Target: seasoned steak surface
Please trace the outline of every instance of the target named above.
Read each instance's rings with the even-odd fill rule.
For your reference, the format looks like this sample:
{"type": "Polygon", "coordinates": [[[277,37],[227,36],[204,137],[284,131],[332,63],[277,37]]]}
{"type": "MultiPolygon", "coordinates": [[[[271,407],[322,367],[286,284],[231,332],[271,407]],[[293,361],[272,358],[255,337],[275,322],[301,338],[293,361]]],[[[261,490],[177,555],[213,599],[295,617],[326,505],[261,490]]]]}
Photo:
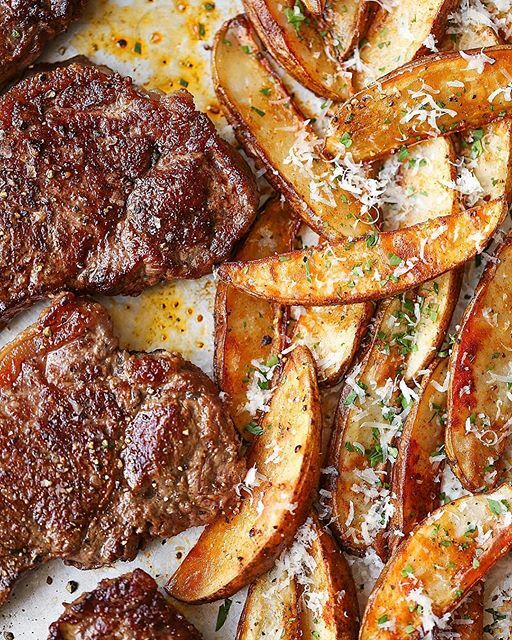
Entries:
{"type": "Polygon", "coordinates": [[[50,628],[49,640],[200,640],[201,636],[193,626],[158,592],[156,582],[144,571],[138,569],[115,579],[108,579],[101,581],[96,589],[89,593],[85,593],[71,604],[66,604],[64,613],[50,628]]]}
{"type": "Polygon", "coordinates": [[[36,60],[46,44],[50,40],[67,29],[70,24],[78,18],[86,0],[0,0],[0,85],[36,60]]]}
{"type": "Polygon", "coordinates": [[[0,322],[37,299],[66,288],[85,293],[137,294],[146,287],[163,280],[198,277],[210,271],[213,264],[228,258],[235,242],[247,230],[255,214],[257,194],[254,181],[241,156],[220,139],[208,117],[195,111],[191,95],[183,90],[170,96],[150,95],[134,87],[130,79],[93,65],[75,61],[30,75],[0,97],[0,322]]]}
{"type": "Polygon", "coordinates": [[[119,351],[106,310],[95,302],[77,299],[73,294],[61,294],[41,316],[38,321],[0,352],[0,575],[0,603],[4,601],[20,572],[56,556],[82,568],[100,567],[119,559],[131,560],[148,537],[169,537],[193,525],[206,524],[227,506],[245,472],[236,432],[214,384],[196,367],[176,354],[160,351],[150,353],[119,351]]]}

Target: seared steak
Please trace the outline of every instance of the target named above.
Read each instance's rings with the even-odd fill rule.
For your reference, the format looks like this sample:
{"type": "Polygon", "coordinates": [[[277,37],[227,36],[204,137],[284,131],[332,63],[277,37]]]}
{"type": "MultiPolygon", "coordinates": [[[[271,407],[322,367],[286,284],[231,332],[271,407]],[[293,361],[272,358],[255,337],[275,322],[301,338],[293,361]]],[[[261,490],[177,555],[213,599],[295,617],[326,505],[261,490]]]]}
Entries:
{"type": "Polygon", "coordinates": [[[213,382],[199,369],[176,354],[159,350],[154,353],[119,351],[108,314],[100,304],[75,298],[73,294],[60,294],[33,325],[0,352],[0,570],[0,603],[6,599],[14,582],[21,572],[56,556],[80,568],[100,567],[119,559],[133,559],[141,545],[150,537],[169,537],[189,527],[207,523],[226,508],[246,470],[235,429],[213,382]]]}
{"type": "Polygon", "coordinates": [[[47,42],[67,29],[70,24],[79,17],[80,11],[85,4],[85,0],[0,0],[0,84],[11,78],[33,62],[39,56],[47,42]]]}
{"type": "Polygon", "coordinates": [[[201,636],[193,626],[158,592],[156,583],[151,576],[139,569],[115,579],[108,579],[101,581],[96,589],[83,595],[72,603],[65,605],[65,611],[56,623],[52,623],[48,640],[200,640],[201,636]]]}
{"type": "Polygon", "coordinates": [[[256,214],[257,194],[253,177],[240,155],[220,139],[208,117],[195,111],[191,95],[184,90],[169,96],[149,94],[134,87],[130,79],[90,64],[76,61],[30,75],[0,96],[0,321],[5,321],[19,309],[50,293],[69,289],[85,293],[134,294],[162,280],[199,277],[229,256],[235,242],[246,232],[256,214]]]}

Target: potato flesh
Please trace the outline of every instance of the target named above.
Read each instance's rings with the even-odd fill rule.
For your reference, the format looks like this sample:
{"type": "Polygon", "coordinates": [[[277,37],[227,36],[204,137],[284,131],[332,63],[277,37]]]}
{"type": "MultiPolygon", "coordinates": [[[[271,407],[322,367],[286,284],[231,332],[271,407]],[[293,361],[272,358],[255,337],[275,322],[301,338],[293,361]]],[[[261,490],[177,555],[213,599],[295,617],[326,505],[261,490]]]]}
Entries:
{"type": "Polygon", "coordinates": [[[308,577],[308,588],[310,593],[323,595],[323,606],[320,614],[307,605],[307,600],[303,597],[301,601],[301,626],[304,638],[320,638],[324,640],[357,640],[359,624],[359,615],[356,591],[350,569],[342,553],[330,535],[314,517],[311,526],[316,535],[307,551],[315,563],[315,569],[308,577]]]}
{"type": "MultiPolygon", "coordinates": [[[[247,392],[254,375],[254,361],[269,362],[270,357],[281,352],[284,347],[285,319],[285,311],[282,306],[248,295],[223,283],[219,283],[216,296],[215,313],[215,349],[214,364],[216,379],[221,389],[228,394],[228,401],[232,418],[242,436],[247,439],[251,437],[246,427],[256,417],[245,408],[247,403],[247,392]]],[[[288,250],[292,247],[297,224],[288,208],[276,200],[272,200],[257,220],[237,255],[238,259],[244,260],[263,257],[288,250]]]]}
{"type": "Polygon", "coordinates": [[[322,307],[312,307],[304,308],[295,324],[291,338],[292,344],[304,344],[310,348],[315,358],[319,385],[330,386],[337,384],[351,362],[354,356],[372,312],[372,306],[366,303],[351,305],[337,305],[322,307]]]}
{"type": "Polygon", "coordinates": [[[413,0],[403,0],[388,8],[380,7],[375,15],[365,36],[365,42],[360,51],[362,70],[354,74],[354,84],[357,89],[361,89],[369,83],[421,55],[431,53],[423,43],[430,36],[434,37],[433,43],[435,47],[437,36],[443,32],[448,14],[455,8],[457,2],[453,0],[431,0],[427,2],[417,2],[413,0]]]}
{"type": "MultiPolygon", "coordinates": [[[[437,137],[468,129],[475,129],[496,120],[512,116],[512,99],[508,87],[512,73],[512,47],[498,46],[484,49],[485,54],[495,60],[493,64],[486,63],[481,74],[478,69],[470,69],[468,62],[457,52],[449,52],[433,55],[408,64],[361,91],[339,108],[332,121],[333,131],[326,141],[326,151],[335,154],[340,150],[340,139],[351,139],[350,151],[354,161],[371,161],[399,148],[413,144],[432,137],[437,137]]],[[[477,56],[482,52],[479,48],[467,51],[468,55],[477,56]]]]}
{"type": "Polygon", "coordinates": [[[458,500],[439,509],[421,523],[396,551],[386,566],[370,598],[363,620],[360,636],[360,640],[396,640],[417,639],[433,619],[426,611],[426,605],[430,606],[434,615],[438,618],[453,610],[472,586],[482,578],[493,564],[509,550],[512,545],[512,486],[505,484],[493,493],[472,496],[458,500]],[[423,601],[423,611],[415,605],[423,601]]]}
{"type": "Polygon", "coordinates": [[[308,126],[304,117],[293,104],[284,86],[261,51],[244,16],[239,16],[226,23],[217,36],[214,49],[213,75],[217,94],[229,120],[246,151],[268,169],[265,174],[271,184],[287,198],[287,202],[307,224],[321,235],[332,240],[360,235],[370,228],[360,220],[361,205],[353,195],[341,189],[324,191],[322,186],[332,173],[332,167],[315,152],[311,165],[293,162],[289,151],[296,148],[302,135],[304,141],[299,147],[307,149],[317,149],[320,141],[308,126]],[[311,190],[311,184],[318,185],[319,192],[311,190]]]}
{"type": "Polygon", "coordinates": [[[273,570],[262,576],[250,587],[247,598],[237,632],[237,640],[256,640],[278,638],[282,640],[298,640],[301,636],[299,608],[299,596],[297,586],[294,580],[289,580],[279,585],[279,589],[274,588],[277,581],[276,571],[273,570]]]}
{"type": "Polygon", "coordinates": [[[228,597],[269,569],[278,555],[292,540],[298,527],[307,516],[320,471],[321,419],[313,360],[307,347],[297,347],[289,356],[270,406],[261,423],[264,432],[255,442],[249,454],[248,467],[258,471],[259,485],[251,488],[235,514],[229,517],[223,516],[207,527],[166,587],[172,596],[186,602],[203,602],[228,597]]]}
{"type": "Polygon", "coordinates": [[[364,238],[347,243],[324,243],[308,249],[245,263],[225,263],[217,270],[220,278],[254,295],[284,303],[311,305],[346,304],[389,297],[417,286],[465,263],[483,248],[506,214],[506,203],[502,198],[475,208],[425,222],[400,230],[380,233],[374,242],[364,238]]]}

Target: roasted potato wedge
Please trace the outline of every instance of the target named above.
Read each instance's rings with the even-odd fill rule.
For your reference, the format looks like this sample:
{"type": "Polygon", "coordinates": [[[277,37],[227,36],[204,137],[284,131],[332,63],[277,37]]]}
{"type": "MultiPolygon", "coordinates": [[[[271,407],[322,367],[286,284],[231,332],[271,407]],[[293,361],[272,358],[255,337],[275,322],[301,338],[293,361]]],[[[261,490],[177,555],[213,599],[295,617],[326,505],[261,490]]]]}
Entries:
{"type": "Polygon", "coordinates": [[[308,13],[316,17],[320,17],[324,9],[325,5],[325,0],[304,0],[303,3],[308,13]]]}
{"type": "Polygon", "coordinates": [[[394,231],[378,233],[344,243],[323,243],[307,249],[245,263],[235,262],[222,264],[217,272],[221,279],[251,294],[285,304],[317,305],[346,304],[389,297],[417,286],[465,263],[482,249],[506,215],[507,205],[505,199],[498,199],[478,207],[394,231]]]}
{"type": "Polygon", "coordinates": [[[414,527],[439,505],[439,493],[444,456],[444,435],[446,420],[448,359],[442,359],[434,362],[422,380],[419,398],[412,406],[404,425],[403,431],[398,444],[398,455],[393,467],[391,490],[391,503],[393,510],[389,527],[390,534],[389,543],[392,551],[411,532],[414,527]]]}
{"type": "Polygon", "coordinates": [[[337,305],[321,307],[311,307],[303,308],[299,317],[294,324],[291,339],[292,344],[304,344],[310,348],[316,363],[318,381],[321,386],[333,386],[337,384],[350,365],[354,357],[363,336],[367,329],[368,323],[373,312],[373,306],[370,302],[351,305],[337,305]]]}
{"type": "Polygon", "coordinates": [[[361,70],[353,73],[354,88],[360,89],[380,77],[422,55],[429,54],[431,50],[425,43],[435,46],[439,37],[443,33],[448,15],[457,6],[457,0],[431,0],[427,2],[418,2],[414,0],[404,0],[385,8],[381,6],[372,18],[365,36],[365,40],[360,52],[361,62],[361,70]]]}
{"type": "Polygon", "coordinates": [[[314,492],[317,486],[320,470],[321,417],[318,392],[313,359],[307,347],[297,347],[289,355],[269,408],[261,423],[263,432],[254,443],[248,458],[248,468],[256,470],[258,481],[242,502],[237,513],[228,518],[221,517],[206,528],[166,587],[170,594],[179,600],[191,603],[205,602],[228,597],[267,571],[284,548],[291,543],[297,529],[309,512],[314,492]]]}
{"type": "Polygon", "coordinates": [[[448,424],[446,432],[446,450],[454,471],[464,486],[471,491],[493,487],[500,478],[500,460],[510,434],[510,421],[512,417],[512,396],[509,388],[512,381],[512,371],[509,364],[512,347],[511,318],[512,239],[509,235],[496,254],[496,261],[491,261],[486,268],[472,300],[465,311],[458,339],[455,344],[450,361],[450,384],[448,398],[448,424]]]}
{"type": "Polygon", "coordinates": [[[396,149],[419,142],[426,139],[469,129],[476,129],[493,121],[512,116],[512,98],[509,78],[512,71],[512,47],[504,45],[485,49],[473,49],[466,52],[472,58],[466,59],[458,52],[447,52],[422,58],[400,68],[363,90],[339,107],[332,121],[333,130],[326,140],[326,150],[334,155],[350,141],[350,151],[354,161],[368,161],[377,159],[396,149]],[[483,54],[493,59],[493,64],[486,63],[483,54]]]}
{"type": "MultiPolygon", "coordinates": [[[[233,420],[243,438],[250,439],[251,435],[247,428],[256,416],[246,408],[248,401],[247,394],[254,377],[255,360],[270,364],[285,347],[286,315],[284,307],[250,296],[220,281],[217,288],[215,303],[215,333],[214,370],[217,383],[226,394],[233,420]]],[[[275,199],[268,202],[237,254],[237,258],[243,260],[258,258],[286,251],[292,248],[298,224],[289,208],[275,199]]]]}
{"type": "Polygon", "coordinates": [[[236,640],[257,640],[277,638],[281,640],[298,640],[302,637],[299,604],[299,594],[296,582],[292,579],[281,582],[277,576],[274,569],[256,579],[249,589],[247,597],[237,629],[236,640]],[[280,588],[275,588],[278,581],[280,588]]]}
{"type": "Polygon", "coordinates": [[[321,235],[331,240],[361,235],[370,228],[360,220],[361,205],[353,195],[341,189],[331,190],[327,184],[332,172],[332,166],[321,157],[319,151],[320,141],[309,127],[305,118],[294,105],[290,96],[257,42],[245,16],[238,16],[225,24],[217,35],[214,46],[213,67],[214,83],[219,100],[240,142],[248,153],[269,170],[264,174],[272,186],[286,197],[287,202],[306,223],[321,235]],[[312,159],[310,164],[302,162],[304,154],[312,159]]]}
{"type": "Polygon", "coordinates": [[[365,33],[369,17],[372,12],[372,3],[367,0],[326,0],[321,22],[330,33],[337,40],[337,47],[338,55],[342,58],[346,58],[353,48],[359,41],[365,33]]]}
{"type": "Polygon", "coordinates": [[[318,28],[315,21],[308,18],[300,0],[242,0],[246,13],[262,42],[278,63],[293,77],[303,85],[318,95],[340,102],[345,100],[352,94],[351,75],[344,73],[334,44],[329,37],[318,28]]]}
{"type": "Polygon", "coordinates": [[[512,547],[512,486],[505,484],[491,494],[483,494],[462,498],[439,509],[419,524],[412,533],[397,549],[383,571],[370,597],[363,619],[360,640],[407,640],[420,638],[434,628],[437,619],[454,610],[471,588],[484,577],[489,568],[512,547]]]}
{"type": "Polygon", "coordinates": [[[310,524],[313,535],[307,552],[313,560],[314,568],[308,575],[308,590],[303,594],[301,610],[301,623],[304,638],[320,638],[324,640],[357,640],[359,624],[359,611],[356,590],[350,569],[341,551],[329,533],[320,524],[314,515],[310,524]],[[322,601],[320,606],[312,606],[312,598],[307,597],[307,593],[316,595],[320,593],[322,601]]]}
{"type": "MultiPolygon", "coordinates": [[[[335,421],[329,464],[337,468],[337,475],[328,477],[326,487],[330,492],[334,529],[343,546],[359,555],[372,545],[383,558],[387,555],[387,539],[386,530],[393,511],[401,507],[397,503],[402,494],[393,495],[389,488],[392,466],[396,459],[405,412],[417,410],[417,404],[412,401],[419,396],[411,381],[431,362],[444,337],[444,329],[430,334],[431,342],[424,342],[421,353],[413,350],[415,338],[414,318],[419,309],[426,310],[417,293],[409,292],[383,303],[376,318],[373,338],[363,358],[347,377],[335,421]],[[418,368],[410,367],[412,357],[418,368]],[[410,370],[410,378],[403,374],[410,370]]],[[[447,327],[456,301],[456,295],[446,307],[446,317],[438,316],[439,326],[447,327]]]]}

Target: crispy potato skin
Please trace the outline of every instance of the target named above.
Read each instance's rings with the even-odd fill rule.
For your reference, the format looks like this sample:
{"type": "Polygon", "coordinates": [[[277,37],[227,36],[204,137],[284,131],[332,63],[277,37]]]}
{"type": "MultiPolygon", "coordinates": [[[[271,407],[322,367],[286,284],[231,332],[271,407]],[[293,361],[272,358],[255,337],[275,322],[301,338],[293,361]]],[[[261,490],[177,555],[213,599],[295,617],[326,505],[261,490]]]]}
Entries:
{"type": "Polygon", "coordinates": [[[251,294],[286,304],[318,305],[347,304],[389,297],[415,287],[465,263],[481,250],[506,215],[507,205],[505,199],[501,198],[474,208],[431,220],[403,229],[380,233],[376,244],[370,245],[365,237],[348,243],[322,244],[303,250],[246,263],[236,262],[222,264],[217,273],[221,279],[251,294]],[[362,265],[370,265],[362,277],[354,278],[353,269],[362,265]],[[399,276],[394,275],[397,266],[409,264],[410,268],[399,276]]]}
{"type": "Polygon", "coordinates": [[[418,2],[414,0],[403,0],[388,9],[380,7],[372,18],[365,36],[365,45],[361,50],[362,69],[354,73],[354,85],[357,91],[377,78],[418,57],[429,54],[430,50],[422,43],[430,35],[436,38],[443,34],[448,15],[457,7],[457,0],[431,0],[427,2],[418,2]]]}
{"type": "MultiPolygon", "coordinates": [[[[287,313],[284,307],[246,294],[220,281],[217,288],[215,302],[215,325],[214,372],[217,383],[222,390],[227,393],[231,416],[241,435],[246,439],[252,438],[245,428],[253,417],[244,408],[247,398],[247,385],[252,361],[259,358],[266,363],[271,355],[280,353],[285,346],[285,337],[287,313]]],[[[287,206],[275,199],[268,202],[237,254],[237,259],[246,260],[284,252],[292,248],[298,223],[287,206]]]]}
{"type": "Polygon", "coordinates": [[[512,404],[507,397],[507,384],[491,377],[506,374],[509,352],[512,347],[512,339],[510,329],[510,279],[512,275],[512,237],[508,236],[495,255],[498,260],[489,262],[483,274],[474,296],[464,314],[459,335],[450,360],[450,384],[448,398],[448,424],[446,432],[446,450],[454,471],[464,486],[472,492],[485,487],[491,488],[499,480],[501,468],[500,461],[506,445],[506,438],[502,438],[508,420],[512,414],[512,404]],[[502,403],[499,418],[494,418],[498,400],[502,403]],[[482,415],[489,416],[489,425],[481,419],[482,415]]]}
{"type": "Polygon", "coordinates": [[[328,34],[321,35],[315,20],[303,21],[297,27],[289,21],[285,11],[293,11],[296,0],[243,0],[245,10],[260,39],[276,60],[299,82],[318,95],[338,102],[346,100],[352,93],[351,78],[343,75],[341,71],[339,55],[328,34]],[[330,47],[330,53],[326,54],[326,47],[330,47]]]}
{"type": "Polygon", "coordinates": [[[395,551],[378,580],[370,597],[363,619],[359,640],[415,640],[421,636],[422,622],[421,612],[413,605],[415,594],[424,594],[431,600],[433,613],[439,617],[455,609],[469,591],[486,573],[492,565],[509,551],[512,546],[512,526],[507,522],[510,514],[502,500],[508,503],[512,498],[512,485],[505,484],[493,493],[477,495],[459,499],[439,509],[419,524],[412,533],[395,551]],[[490,532],[486,541],[482,544],[475,539],[478,535],[477,524],[485,534],[490,532]],[[384,620],[395,621],[391,628],[383,628],[384,620]],[[500,512],[496,513],[498,503],[500,512]]]}
{"type": "Polygon", "coordinates": [[[393,466],[392,485],[392,503],[395,509],[390,521],[390,547],[393,551],[402,540],[407,537],[414,527],[439,505],[440,474],[444,465],[439,461],[432,461],[431,457],[444,442],[445,418],[447,399],[447,391],[438,391],[444,385],[448,371],[447,359],[433,361],[428,373],[424,377],[419,391],[420,399],[414,403],[405,423],[398,447],[398,456],[393,466]]]}
{"type": "MultiPolygon", "coordinates": [[[[355,161],[368,161],[377,159],[398,148],[419,142],[428,138],[479,127],[512,114],[512,101],[506,100],[503,93],[494,96],[491,104],[488,97],[495,91],[506,87],[505,74],[512,70],[512,46],[501,45],[483,50],[496,61],[493,65],[486,65],[482,75],[475,69],[468,69],[468,62],[457,52],[445,52],[418,59],[390,73],[343,104],[333,117],[333,131],[326,141],[325,150],[335,155],[340,145],[339,138],[349,136],[352,141],[350,151],[355,161]],[[422,122],[415,116],[406,121],[404,115],[423,105],[425,95],[414,97],[424,84],[436,88],[435,100],[441,102],[456,114],[443,113],[430,124],[428,119],[422,122]],[[464,83],[464,88],[450,86],[446,83],[456,80],[464,83]]],[[[478,55],[481,49],[474,49],[467,52],[471,55],[478,55]]]]}
{"type": "Polygon", "coordinates": [[[207,602],[231,596],[271,568],[276,558],[292,541],[298,527],[307,518],[320,473],[321,413],[313,359],[307,348],[299,346],[290,353],[271,403],[270,409],[262,421],[263,433],[255,442],[248,456],[248,468],[254,467],[266,478],[260,480],[260,484],[252,489],[252,495],[241,501],[239,511],[229,518],[221,517],[206,529],[169,582],[166,588],[173,597],[188,603],[207,602]],[[269,455],[269,451],[279,453],[277,462],[269,455]]]}
{"type": "MultiPolygon", "coordinates": [[[[362,235],[371,227],[360,219],[361,205],[353,195],[340,189],[333,191],[335,206],[330,206],[312,197],[310,190],[311,177],[307,171],[287,162],[290,150],[296,143],[299,132],[303,130],[307,132],[308,140],[315,145],[320,142],[306,122],[305,116],[297,109],[290,95],[273,69],[266,54],[262,51],[247,18],[243,15],[239,15],[223,25],[215,38],[212,69],[215,89],[220,103],[227,118],[234,128],[238,139],[249,155],[255,158],[259,165],[268,169],[265,175],[272,186],[286,198],[287,202],[308,225],[323,237],[333,240],[362,235]]],[[[317,160],[311,169],[319,177],[331,168],[326,161],[317,160]]]]}

